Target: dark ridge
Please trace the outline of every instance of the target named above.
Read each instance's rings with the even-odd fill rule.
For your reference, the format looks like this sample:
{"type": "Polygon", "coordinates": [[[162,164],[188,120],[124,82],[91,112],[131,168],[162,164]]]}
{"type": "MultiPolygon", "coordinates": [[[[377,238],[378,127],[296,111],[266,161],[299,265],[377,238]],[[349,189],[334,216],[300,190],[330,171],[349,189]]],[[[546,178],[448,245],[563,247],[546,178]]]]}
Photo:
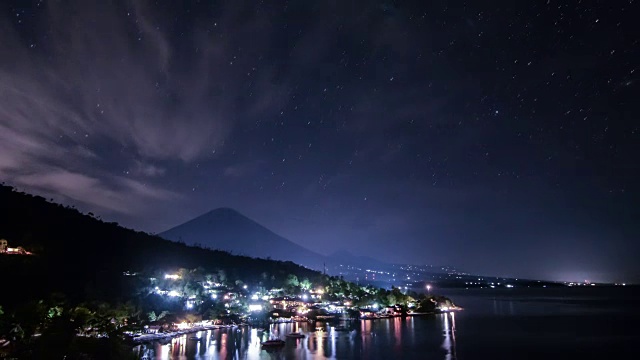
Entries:
{"type": "MultiPolygon", "coordinates": [[[[116,298],[127,293],[126,289],[119,289],[122,271],[154,271],[158,269],[199,268],[212,272],[224,270],[231,279],[270,279],[275,282],[282,281],[290,274],[311,279],[320,278],[320,273],[290,262],[268,260],[233,255],[224,251],[210,250],[170,241],[146,233],[124,228],[115,223],[108,223],[81,213],[75,209],[50,202],[41,197],[15,191],[9,186],[0,186],[0,239],[7,239],[11,246],[21,246],[37,255],[32,256],[0,255],[0,271],[3,275],[3,289],[10,289],[10,299],[3,294],[3,302],[33,299],[55,292],[60,292],[78,300],[116,298]]],[[[231,209],[216,209],[214,218],[219,218],[220,214],[241,220],[246,224],[246,218],[231,209]]],[[[260,227],[254,223],[253,227],[260,227]]]]}

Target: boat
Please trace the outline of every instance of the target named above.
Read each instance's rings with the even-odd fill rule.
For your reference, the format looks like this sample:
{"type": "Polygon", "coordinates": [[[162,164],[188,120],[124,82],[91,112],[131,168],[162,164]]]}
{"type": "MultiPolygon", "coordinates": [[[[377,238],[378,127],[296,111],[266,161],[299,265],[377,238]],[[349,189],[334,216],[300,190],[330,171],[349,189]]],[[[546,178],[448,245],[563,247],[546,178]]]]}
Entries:
{"type": "Polygon", "coordinates": [[[286,336],[290,338],[303,338],[307,337],[303,334],[299,332],[293,332],[286,335],[286,336]]]}
{"type": "Polygon", "coordinates": [[[285,345],[285,341],[280,339],[275,339],[271,340],[268,340],[261,343],[262,346],[267,347],[276,347],[283,346],[285,345]]]}

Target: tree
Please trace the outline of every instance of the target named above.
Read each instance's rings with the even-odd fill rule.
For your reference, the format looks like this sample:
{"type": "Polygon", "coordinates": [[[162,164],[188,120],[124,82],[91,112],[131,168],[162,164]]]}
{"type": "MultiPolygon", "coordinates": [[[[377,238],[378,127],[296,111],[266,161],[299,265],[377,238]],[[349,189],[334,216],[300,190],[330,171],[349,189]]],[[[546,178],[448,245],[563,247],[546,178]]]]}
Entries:
{"type": "Polygon", "coordinates": [[[226,272],[224,270],[220,269],[219,271],[218,269],[218,279],[220,283],[225,283],[227,279],[226,272]]]}
{"type": "Polygon", "coordinates": [[[306,278],[305,277],[301,283],[300,281],[300,287],[304,290],[309,290],[312,286],[311,282],[306,278]]]}
{"type": "Polygon", "coordinates": [[[156,315],[157,314],[153,311],[152,311],[147,314],[147,316],[149,321],[152,322],[158,321],[165,317],[169,314],[168,311],[162,311],[160,314],[156,315]]]}
{"type": "Polygon", "coordinates": [[[78,307],[68,310],[70,313],[70,318],[73,323],[74,328],[76,332],[83,334],[85,330],[90,323],[94,316],[94,313],[86,307],[78,307]]]}
{"type": "Polygon", "coordinates": [[[154,311],[152,311],[147,314],[147,317],[150,322],[154,322],[157,321],[157,316],[154,311]]]}
{"type": "Polygon", "coordinates": [[[288,286],[295,287],[299,286],[299,282],[297,276],[293,274],[289,274],[286,280],[285,284],[288,286]]]}

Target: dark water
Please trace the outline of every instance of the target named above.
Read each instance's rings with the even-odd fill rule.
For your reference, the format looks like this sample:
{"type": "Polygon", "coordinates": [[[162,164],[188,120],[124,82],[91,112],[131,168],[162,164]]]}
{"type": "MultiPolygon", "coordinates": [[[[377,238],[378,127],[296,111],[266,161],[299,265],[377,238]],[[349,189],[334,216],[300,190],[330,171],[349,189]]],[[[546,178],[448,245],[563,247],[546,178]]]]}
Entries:
{"type": "Polygon", "coordinates": [[[337,332],[328,324],[278,324],[261,334],[250,328],[215,330],[201,333],[201,340],[190,340],[193,334],[174,339],[169,345],[144,345],[133,349],[142,357],[153,359],[317,359],[325,358],[346,359],[534,359],[622,358],[640,359],[640,290],[632,288],[594,288],[474,290],[459,290],[441,291],[466,309],[457,313],[417,317],[370,320],[353,322],[351,331],[337,332]],[[288,342],[282,349],[271,351],[262,350],[259,342],[278,336],[288,342]],[[303,339],[286,339],[285,335],[294,331],[300,331],[308,335],[303,339]]]}

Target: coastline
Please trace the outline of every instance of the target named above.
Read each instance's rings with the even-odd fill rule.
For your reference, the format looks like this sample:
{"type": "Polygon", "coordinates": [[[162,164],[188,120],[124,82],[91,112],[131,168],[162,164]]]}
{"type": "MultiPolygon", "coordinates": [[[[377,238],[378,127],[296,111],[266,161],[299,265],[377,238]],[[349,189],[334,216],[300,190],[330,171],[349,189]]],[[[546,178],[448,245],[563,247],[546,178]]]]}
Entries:
{"type": "MultiPolygon", "coordinates": [[[[252,327],[249,325],[244,324],[240,325],[204,325],[186,329],[170,332],[147,334],[136,336],[129,340],[134,344],[169,341],[179,336],[210,330],[235,328],[247,326],[252,327]]],[[[350,319],[359,321],[364,320],[371,320],[386,319],[398,317],[407,317],[433,315],[453,312],[462,311],[462,307],[456,307],[446,311],[418,312],[408,313],[404,315],[392,315],[386,316],[368,317],[356,319],[350,319]]],[[[283,322],[274,322],[270,324],[285,323],[283,322]]],[[[287,321],[287,323],[292,322],[297,322],[295,321],[287,321]]],[[[315,320],[320,322],[323,320],[315,320]]]]}
{"type": "Polygon", "coordinates": [[[203,325],[171,332],[147,334],[136,336],[130,339],[134,344],[138,344],[143,343],[159,341],[168,341],[172,339],[183,335],[190,334],[202,331],[214,330],[218,329],[235,328],[241,327],[247,325],[203,325]]]}

